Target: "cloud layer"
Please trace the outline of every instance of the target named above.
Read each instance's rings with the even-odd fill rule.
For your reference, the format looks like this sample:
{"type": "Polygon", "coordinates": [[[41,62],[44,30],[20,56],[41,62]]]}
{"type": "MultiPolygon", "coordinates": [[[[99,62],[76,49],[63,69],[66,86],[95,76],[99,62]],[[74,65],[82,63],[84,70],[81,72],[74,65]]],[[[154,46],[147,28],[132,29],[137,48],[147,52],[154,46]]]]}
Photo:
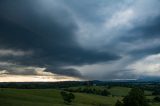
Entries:
{"type": "MultiPolygon", "coordinates": [[[[43,69],[41,72],[46,74],[53,73],[70,76],[74,76],[91,79],[99,79],[103,80],[110,79],[119,79],[123,78],[129,79],[138,78],[142,73],[141,66],[139,66],[137,62],[141,62],[152,55],[158,55],[160,51],[160,34],[159,30],[160,24],[160,0],[124,0],[118,1],[112,0],[108,1],[104,0],[94,0],[90,1],[82,0],[68,0],[70,1],[62,0],[29,0],[25,1],[15,0],[14,2],[10,0],[1,0],[0,5],[0,67],[2,71],[0,73],[5,73],[23,75],[38,75],[36,69],[43,69]]],[[[150,72],[151,73],[155,71],[154,67],[150,72]]],[[[152,65],[156,65],[153,61],[152,65]]],[[[153,73],[148,75],[154,75],[153,73]]]]}

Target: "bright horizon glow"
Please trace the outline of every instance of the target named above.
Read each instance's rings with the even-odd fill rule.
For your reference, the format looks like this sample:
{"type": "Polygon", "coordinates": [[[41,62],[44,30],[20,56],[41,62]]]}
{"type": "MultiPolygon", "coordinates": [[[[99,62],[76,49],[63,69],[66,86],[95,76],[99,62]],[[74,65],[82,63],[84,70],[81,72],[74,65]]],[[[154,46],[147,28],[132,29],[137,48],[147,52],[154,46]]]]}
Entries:
{"type": "Polygon", "coordinates": [[[54,82],[69,81],[82,81],[82,79],[73,77],[65,76],[60,76],[56,75],[52,76],[47,76],[33,75],[0,75],[0,82],[54,82]]]}

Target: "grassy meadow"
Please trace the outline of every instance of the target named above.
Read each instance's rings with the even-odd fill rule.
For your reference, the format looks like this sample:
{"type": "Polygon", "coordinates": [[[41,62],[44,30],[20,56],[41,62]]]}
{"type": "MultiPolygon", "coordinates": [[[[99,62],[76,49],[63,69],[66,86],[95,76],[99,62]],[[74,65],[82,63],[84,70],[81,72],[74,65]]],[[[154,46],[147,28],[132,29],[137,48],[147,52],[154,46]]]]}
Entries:
{"type": "MultiPolygon", "coordinates": [[[[0,106],[69,106],[64,103],[62,98],[60,94],[60,90],[54,89],[17,89],[5,88],[1,88],[0,91],[0,106]]],[[[130,88],[124,87],[113,87],[109,89],[109,92],[112,94],[108,96],[101,96],[92,94],[80,93],[74,93],[75,97],[75,100],[69,105],[72,106],[114,106],[116,101],[118,100],[122,100],[125,95],[127,95],[130,90],[130,88]]],[[[153,96],[152,96],[150,91],[145,91],[146,97],[151,100],[155,97],[153,96]]],[[[155,102],[151,103],[151,106],[160,106],[160,103],[153,103],[155,102]]],[[[103,89],[103,87],[94,87],[97,89],[103,89]]]]}

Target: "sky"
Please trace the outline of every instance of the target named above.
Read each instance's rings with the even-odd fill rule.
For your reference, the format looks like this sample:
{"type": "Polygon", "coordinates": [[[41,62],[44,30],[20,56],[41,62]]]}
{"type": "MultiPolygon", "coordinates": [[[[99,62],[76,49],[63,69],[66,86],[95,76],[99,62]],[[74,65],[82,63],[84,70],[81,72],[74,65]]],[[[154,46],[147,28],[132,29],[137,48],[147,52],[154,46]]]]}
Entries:
{"type": "Polygon", "coordinates": [[[160,0],[13,0],[0,0],[0,82],[30,81],[53,81],[76,80],[106,80],[129,79],[137,79],[144,76],[153,76],[157,77],[160,76],[160,0]]]}

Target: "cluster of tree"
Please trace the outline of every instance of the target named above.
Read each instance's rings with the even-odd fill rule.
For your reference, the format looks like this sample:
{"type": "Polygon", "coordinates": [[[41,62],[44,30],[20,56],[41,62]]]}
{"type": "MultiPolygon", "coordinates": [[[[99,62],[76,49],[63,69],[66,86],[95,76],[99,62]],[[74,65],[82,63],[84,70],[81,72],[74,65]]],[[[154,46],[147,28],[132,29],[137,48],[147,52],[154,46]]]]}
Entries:
{"type": "Polygon", "coordinates": [[[154,95],[160,95],[160,89],[154,89],[153,93],[151,94],[154,95]]]}
{"type": "Polygon", "coordinates": [[[61,91],[61,95],[63,99],[65,104],[69,104],[75,99],[75,95],[73,93],[64,91],[61,91]]]}
{"type": "MultiPolygon", "coordinates": [[[[95,81],[72,81],[56,82],[50,82],[46,83],[42,82],[24,82],[8,83],[0,83],[0,88],[13,88],[30,89],[34,89],[41,88],[39,89],[55,88],[66,88],[70,87],[87,86],[94,86],[92,85],[100,86],[104,86],[108,87],[108,89],[115,86],[129,87],[131,88],[136,87],[141,88],[146,90],[150,90],[152,91],[156,90],[160,88],[160,86],[158,82],[138,82],[132,81],[128,82],[130,81],[122,82],[124,81],[120,82],[114,82],[110,81],[110,82],[103,81],[99,81],[93,80],[95,81]]],[[[158,92],[160,93],[159,90],[158,92]]],[[[157,94],[156,92],[155,94],[157,94]]]]}
{"type": "Polygon", "coordinates": [[[153,100],[156,102],[160,102],[160,97],[156,96],[153,100]]]}
{"type": "Polygon", "coordinates": [[[124,97],[123,102],[122,102],[118,100],[115,105],[116,106],[149,106],[149,105],[146,98],[145,99],[144,91],[139,88],[133,88],[129,93],[128,95],[124,97]]]}
{"type": "Polygon", "coordinates": [[[59,88],[57,89],[62,88],[74,87],[83,86],[93,86],[95,84],[98,86],[103,86],[103,85],[107,86],[108,83],[101,81],[65,81],[63,82],[44,82],[46,83],[42,82],[3,82],[1,83],[0,81],[0,88],[13,88],[28,89],[40,89],[38,88],[42,89],[55,88],[59,88]]]}
{"type": "Polygon", "coordinates": [[[70,88],[64,89],[65,91],[74,92],[86,93],[90,94],[94,94],[99,95],[106,96],[110,95],[110,92],[106,89],[97,89],[90,87],[81,88],[79,87],[80,88],[75,89],[77,88],[72,89],[70,88]]]}

